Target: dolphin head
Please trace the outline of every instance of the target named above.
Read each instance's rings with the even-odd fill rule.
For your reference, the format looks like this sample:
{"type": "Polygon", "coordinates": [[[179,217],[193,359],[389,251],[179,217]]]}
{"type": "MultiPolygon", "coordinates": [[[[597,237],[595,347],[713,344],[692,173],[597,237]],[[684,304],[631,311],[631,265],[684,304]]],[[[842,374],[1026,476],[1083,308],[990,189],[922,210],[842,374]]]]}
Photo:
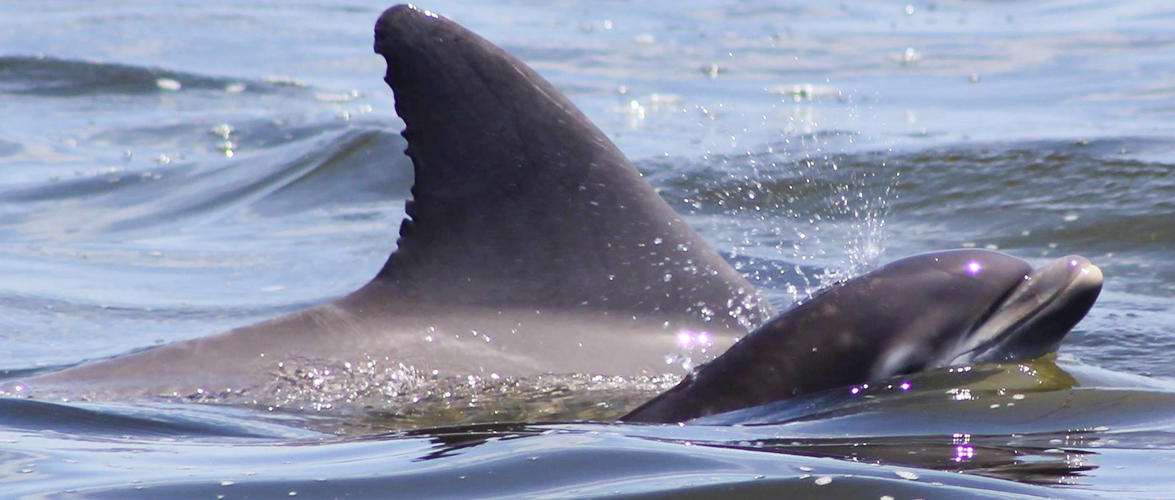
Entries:
{"type": "MultiPolygon", "coordinates": [[[[910,282],[909,286],[889,287],[902,296],[907,308],[906,320],[888,324],[874,337],[884,349],[872,365],[870,380],[939,367],[978,363],[1029,360],[1056,350],[1064,337],[1089,311],[1099,294],[1102,283],[1102,271],[1081,256],[1065,256],[1035,271],[1022,260],[997,252],[974,250],[961,250],[920,255],[895,262],[863,277],[867,280],[910,282]]],[[[859,317],[868,320],[868,314],[859,317]]]]}
{"type": "Polygon", "coordinates": [[[1099,268],[1081,256],[1065,256],[1025,276],[989,314],[963,337],[948,354],[949,358],[936,360],[937,367],[970,363],[1013,361],[1031,359],[1056,350],[1064,337],[1088,312],[1098,297],[1102,286],[1102,274],[1099,268]]]}
{"type": "Polygon", "coordinates": [[[830,287],[760,327],[717,358],[698,368],[678,385],[621,418],[628,421],[672,422],[754,406],[791,397],[946,366],[1033,359],[1056,349],[1066,333],[1084,317],[1100,293],[1102,272],[1084,258],[1069,255],[1035,271],[1024,261],[1001,253],[982,250],[956,250],[919,255],[895,261],[874,271],[830,287]]]}

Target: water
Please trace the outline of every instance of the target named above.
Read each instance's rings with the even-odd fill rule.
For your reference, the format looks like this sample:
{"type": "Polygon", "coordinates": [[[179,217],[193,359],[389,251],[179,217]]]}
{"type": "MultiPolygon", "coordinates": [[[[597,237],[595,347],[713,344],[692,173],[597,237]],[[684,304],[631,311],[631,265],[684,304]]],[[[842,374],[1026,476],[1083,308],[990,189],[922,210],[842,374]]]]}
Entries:
{"type": "MultiPolygon", "coordinates": [[[[1175,354],[1175,37],[1169,30],[1175,11],[1164,2],[1070,2],[843,2],[827,5],[584,2],[435,2],[422,6],[449,16],[514,53],[556,84],[614,139],[678,211],[781,307],[830,282],[908,254],[963,246],[997,248],[1040,265],[1062,254],[1084,254],[1103,269],[1107,281],[1099,303],[1063,344],[1057,361],[921,374],[907,393],[881,383],[855,396],[837,390],[703,426],[637,426],[606,423],[667,383],[593,378],[590,374],[473,388],[459,397],[436,390],[419,412],[387,407],[334,379],[334,392],[302,384],[278,408],[159,401],[107,402],[0,400],[0,473],[3,496],[240,497],[434,495],[727,496],[803,495],[923,497],[1058,496],[1166,496],[1172,488],[1175,354]],[[453,428],[471,419],[502,424],[453,428]]],[[[354,289],[375,274],[392,248],[412,179],[380,58],[371,53],[371,28],[384,4],[326,2],[226,4],[1,2],[0,28],[0,370],[13,377],[215,332],[316,304],[354,289]]]]}

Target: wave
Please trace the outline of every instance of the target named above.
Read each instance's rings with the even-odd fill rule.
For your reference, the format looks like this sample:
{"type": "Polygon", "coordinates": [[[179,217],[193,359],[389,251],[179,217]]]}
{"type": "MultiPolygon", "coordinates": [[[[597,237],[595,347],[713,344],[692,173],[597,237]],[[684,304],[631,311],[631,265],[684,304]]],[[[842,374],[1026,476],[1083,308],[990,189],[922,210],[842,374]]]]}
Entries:
{"type": "MultiPolygon", "coordinates": [[[[214,411],[194,405],[177,404],[164,409],[157,405],[150,407],[137,407],[128,405],[64,404],[33,400],[0,397],[0,424],[6,429],[22,429],[30,431],[41,431],[48,428],[63,434],[82,435],[95,438],[135,436],[140,439],[145,438],[313,438],[321,434],[260,420],[248,420],[242,417],[250,416],[251,411],[219,408],[214,411]]],[[[267,415],[268,420],[278,420],[267,415]]]]}
{"type": "MultiPolygon", "coordinates": [[[[13,438],[0,457],[36,464],[36,472],[13,484],[27,494],[59,489],[64,478],[98,497],[202,496],[226,491],[266,498],[289,495],[378,497],[392,490],[414,497],[478,495],[488,491],[511,496],[664,496],[690,493],[702,496],[799,496],[885,494],[907,497],[1008,496],[1042,497],[1094,495],[1153,497],[1170,486],[1165,482],[1125,487],[1116,480],[1122,472],[1160,477],[1175,445],[1171,429],[1175,395],[1168,382],[1130,378],[1123,389],[1121,375],[1081,366],[1060,366],[1047,359],[1028,363],[945,369],[858,387],[861,391],[836,390],[711,417],[684,425],[646,425],[591,421],[559,423],[502,423],[404,430],[379,426],[388,422],[368,409],[320,412],[152,402],[135,405],[64,404],[0,398],[0,436],[13,438]],[[95,475],[93,463],[120,463],[126,446],[134,446],[136,463],[147,461],[157,467],[145,482],[141,466],[104,467],[95,475]],[[1139,461],[1140,451],[1154,460],[1139,461]],[[36,440],[21,434],[37,431],[36,440]],[[340,437],[323,435],[316,426],[340,437]]],[[[453,404],[452,413],[469,411],[464,405],[453,404]]]]}
{"type": "Polygon", "coordinates": [[[164,93],[182,89],[206,90],[233,93],[269,93],[305,87],[294,80],[263,81],[211,76],[159,68],[95,61],[64,59],[46,56],[0,56],[0,93],[49,97],[75,97],[87,95],[118,94],[134,95],[164,93]]]}
{"type": "Polygon", "coordinates": [[[145,169],[102,168],[71,179],[62,179],[0,190],[0,196],[10,204],[0,216],[0,232],[5,228],[23,234],[91,234],[141,229],[193,218],[216,220],[245,211],[260,216],[277,216],[328,206],[407,199],[412,180],[411,167],[403,153],[404,141],[398,135],[382,130],[361,128],[336,130],[334,125],[317,125],[305,132],[306,137],[283,145],[212,162],[176,162],[145,169]]]}
{"type": "Polygon", "coordinates": [[[873,216],[980,239],[979,244],[1035,246],[1063,242],[1087,246],[1111,239],[1117,244],[1170,246],[1175,240],[1169,221],[1175,216],[1175,169],[1171,163],[1137,158],[1149,149],[1170,149],[1170,144],[1140,137],[1085,142],[1049,141],[957,145],[924,150],[892,153],[870,152],[811,156],[790,152],[718,157],[674,168],[653,162],[644,166],[663,178],[664,194],[683,213],[737,215],[820,224],[843,220],[863,220],[873,216]]]}

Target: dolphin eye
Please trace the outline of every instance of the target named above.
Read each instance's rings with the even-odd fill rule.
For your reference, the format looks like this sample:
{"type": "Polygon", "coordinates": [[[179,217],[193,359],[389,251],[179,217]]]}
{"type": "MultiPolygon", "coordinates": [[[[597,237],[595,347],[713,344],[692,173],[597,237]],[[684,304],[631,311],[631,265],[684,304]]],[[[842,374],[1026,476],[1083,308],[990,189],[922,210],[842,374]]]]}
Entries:
{"type": "Polygon", "coordinates": [[[871,370],[870,378],[874,380],[913,373],[925,370],[929,361],[930,353],[923,347],[908,343],[894,346],[884,355],[879,359],[880,363],[871,370]]]}
{"type": "Polygon", "coordinates": [[[912,361],[900,366],[892,372],[892,376],[904,375],[918,372],[923,370],[923,366],[919,363],[917,363],[912,361]]]}

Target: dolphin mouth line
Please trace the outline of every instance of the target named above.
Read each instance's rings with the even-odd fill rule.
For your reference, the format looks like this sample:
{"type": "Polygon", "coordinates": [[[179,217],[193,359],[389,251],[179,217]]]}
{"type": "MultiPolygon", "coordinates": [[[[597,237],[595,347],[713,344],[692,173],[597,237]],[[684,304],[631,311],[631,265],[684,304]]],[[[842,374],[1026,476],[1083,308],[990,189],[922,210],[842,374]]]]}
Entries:
{"type": "MultiPolygon", "coordinates": [[[[1024,275],[1022,280],[1011,286],[972,324],[964,338],[969,339],[977,336],[977,332],[985,326],[991,324],[992,320],[1005,311],[1008,305],[1017,295],[1022,294],[1026,283],[1036,271],[1032,273],[1024,275]]],[[[952,366],[960,364],[960,358],[964,358],[976,352],[981,352],[999,341],[1008,332],[1004,333],[974,346],[953,356],[949,362],[943,366],[952,366]]],[[[1017,321],[1018,325],[1027,317],[1022,317],[1017,321]]]]}
{"type": "Polygon", "coordinates": [[[955,354],[945,366],[964,364],[968,362],[994,362],[1031,359],[1044,354],[1048,349],[1026,354],[1021,352],[1001,354],[1000,347],[1021,340],[1030,345],[1034,341],[1045,340],[1044,344],[1059,343],[1061,339],[1088,311],[1101,288],[1102,274],[1100,269],[1082,257],[1068,256],[1059,259],[1024,276],[1024,279],[1009,289],[999,301],[975,323],[963,342],[975,344],[955,354]],[[1065,318],[1054,318],[1054,314],[1071,307],[1080,308],[1080,314],[1070,314],[1076,321],[1065,322],[1065,318]]]}

